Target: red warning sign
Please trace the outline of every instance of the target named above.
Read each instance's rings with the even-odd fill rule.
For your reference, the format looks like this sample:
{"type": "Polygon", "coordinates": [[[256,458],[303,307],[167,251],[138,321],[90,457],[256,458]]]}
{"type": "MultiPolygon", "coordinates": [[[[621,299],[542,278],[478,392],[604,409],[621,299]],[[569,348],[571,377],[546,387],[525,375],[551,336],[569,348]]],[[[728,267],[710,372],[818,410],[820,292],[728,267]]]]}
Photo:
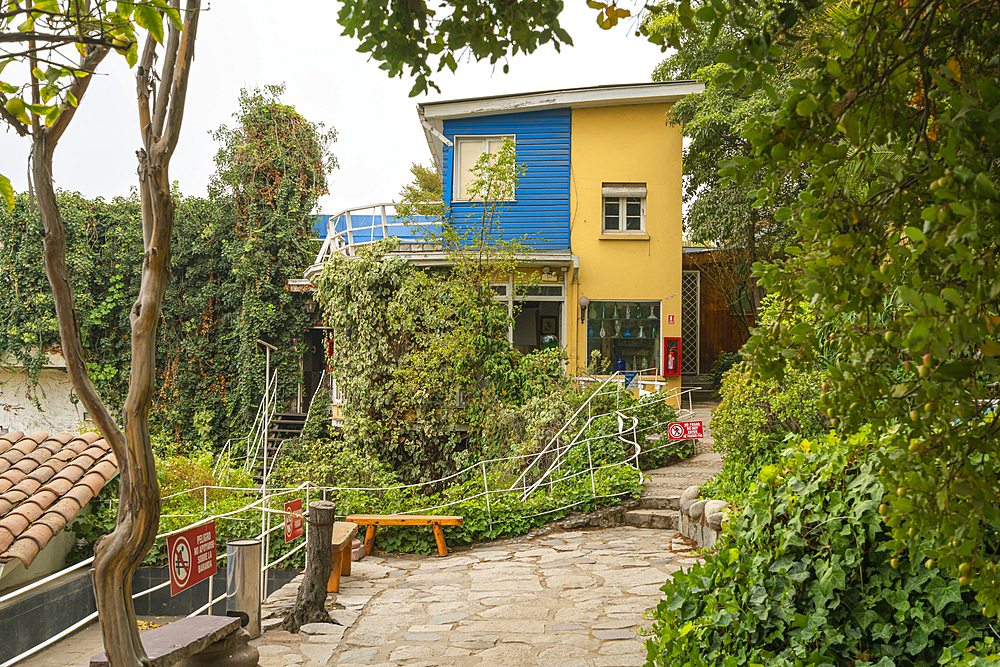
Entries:
{"type": "Polygon", "coordinates": [[[704,438],[703,425],[702,421],[690,421],[688,422],[673,422],[668,425],[668,436],[670,440],[678,440],[704,438]]]}
{"type": "Polygon", "coordinates": [[[217,571],[216,524],[212,521],[167,538],[168,564],[172,596],[214,575],[217,571]]]}
{"type": "Polygon", "coordinates": [[[290,501],[285,503],[284,508],[285,513],[284,520],[284,534],[286,543],[294,540],[303,535],[302,499],[290,501]]]}

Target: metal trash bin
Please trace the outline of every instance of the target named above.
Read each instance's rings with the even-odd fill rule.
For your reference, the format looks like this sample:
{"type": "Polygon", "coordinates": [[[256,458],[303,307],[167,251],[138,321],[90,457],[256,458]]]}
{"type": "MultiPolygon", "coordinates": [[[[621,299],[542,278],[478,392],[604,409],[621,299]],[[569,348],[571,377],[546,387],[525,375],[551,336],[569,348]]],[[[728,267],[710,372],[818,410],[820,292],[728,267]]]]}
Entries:
{"type": "Polygon", "coordinates": [[[227,542],[227,594],[226,603],[227,615],[240,617],[251,639],[261,636],[261,584],[262,548],[261,541],[256,539],[241,539],[227,542]]]}

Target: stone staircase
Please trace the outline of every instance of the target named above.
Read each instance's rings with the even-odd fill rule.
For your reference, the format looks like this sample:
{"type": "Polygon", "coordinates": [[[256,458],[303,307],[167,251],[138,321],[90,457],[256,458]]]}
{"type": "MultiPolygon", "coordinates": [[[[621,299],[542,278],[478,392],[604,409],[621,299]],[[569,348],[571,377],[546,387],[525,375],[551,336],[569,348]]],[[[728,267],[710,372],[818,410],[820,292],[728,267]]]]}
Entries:
{"type": "Polygon", "coordinates": [[[627,524],[639,527],[679,530],[680,495],[689,487],[701,485],[722,469],[722,458],[712,450],[713,441],[710,428],[711,410],[716,403],[696,403],[691,420],[704,422],[706,437],[696,443],[695,454],[684,461],[661,468],[645,471],[650,480],[644,482],[638,508],[626,512],[624,517],[627,524]]]}

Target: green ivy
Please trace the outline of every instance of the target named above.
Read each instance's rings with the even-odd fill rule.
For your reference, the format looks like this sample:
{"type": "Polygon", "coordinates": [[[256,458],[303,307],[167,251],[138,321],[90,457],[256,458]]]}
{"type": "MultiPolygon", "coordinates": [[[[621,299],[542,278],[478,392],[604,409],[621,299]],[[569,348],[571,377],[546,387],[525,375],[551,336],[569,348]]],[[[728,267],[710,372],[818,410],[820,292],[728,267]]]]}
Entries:
{"type": "Polygon", "coordinates": [[[785,453],[779,466],[767,465],[748,496],[746,510],[733,518],[715,553],[686,571],[678,572],[662,587],[663,599],[653,613],[646,665],[694,666],[711,665],[739,666],[748,665],[786,666],[839,665],[858,667],[927,666],[958,660],[977,665],[997,660],[998,656],[979,659],[980,649],[968,653],[970,643],[985,641],[982,648],[992,650],[988,620],[980,614],[972,593],[925,558],[921,547],[897,556],[878,510],[885,494],[878,475],[877,444],[866,431],[854,435],[805,440],[785,453]]]}

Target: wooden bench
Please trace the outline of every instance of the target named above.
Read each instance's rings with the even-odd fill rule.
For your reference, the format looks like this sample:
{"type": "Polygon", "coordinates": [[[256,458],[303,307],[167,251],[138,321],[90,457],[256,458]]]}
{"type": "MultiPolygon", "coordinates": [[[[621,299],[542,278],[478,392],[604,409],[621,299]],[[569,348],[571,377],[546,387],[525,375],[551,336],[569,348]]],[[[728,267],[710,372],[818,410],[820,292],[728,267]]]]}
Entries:
{"type": "MultiPolygon", "coordinates": [[[[165,667],[184,661],[183,665],[216,665],[223,656],[228,660],[227,665],[250,667],[258,664],[259,653],[256,648],[248,644],[250,638],[248,633],[240,627],[242,621],[238,617],[199,615],[178,620],[163,626],[140,632],[140,639],[150,661],[151,667],[165,667]]],[[[90,667],[109,667],[109,660],[104,652],[91,656],[90,667]]]]}
{"type": "Polygon", "coordinates": [[[339,592],[341,576],[350,576],[352,563],[351,544],[358,531],[359,527],[357,523],[349,522],[334,522],[331,540],[333,549],[332,554],[332,567],[327,586],[327,592],[339,592]]]}
{"type": "Polygon", "coordinates": [[[376,530],[378,526],[395,525],[409,526],[418,525],[428,525],[432,526],[440,557],[447,556],[447,550],[441,526],[448,525],[460,526],[463,522],[463,516],[411,515],[407,514],[389,515],[377,515],[355,514],[347,517],[347,521],[367,527],[364,543],[366,556],[371,554],[376,530]]]}

